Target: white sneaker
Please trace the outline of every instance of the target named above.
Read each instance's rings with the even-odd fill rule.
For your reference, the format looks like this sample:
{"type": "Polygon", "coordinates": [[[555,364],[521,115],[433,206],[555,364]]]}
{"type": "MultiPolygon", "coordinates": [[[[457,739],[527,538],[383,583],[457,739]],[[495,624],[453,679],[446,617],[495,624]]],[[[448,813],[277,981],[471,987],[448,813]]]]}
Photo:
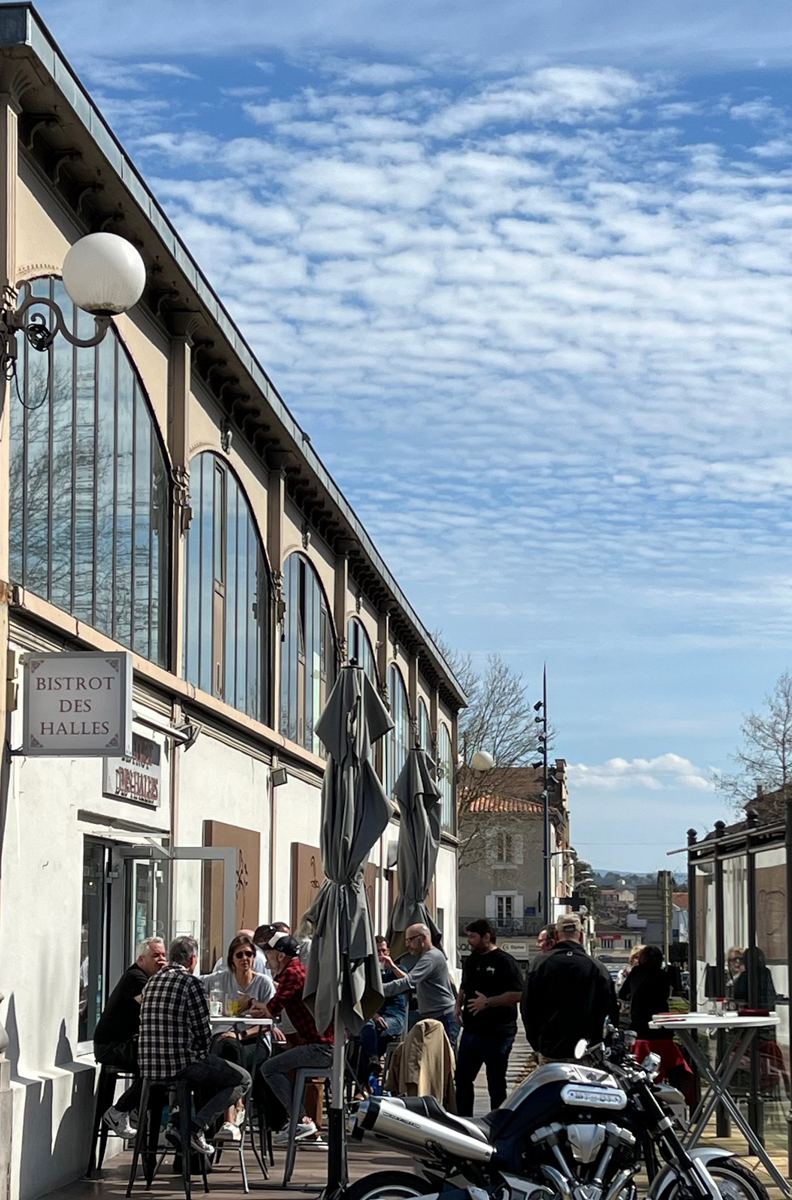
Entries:
{"type": "MultiPolygon", "coordinates": [[[[298,1123],[295,1134],[295,1142],[300,1142],[307,1137],[316,1134],[317,1128],[314,1122],[311,1119],[298,1123]]],[[[273,1136],[273,1144],[277,1146],[288,1146],[289,1142],[289,1126],[273,1136]]]]}
{"type": "Polygon", "coordinates": [[[137,1134],[137,1128],[131,1124],[129,1113],[120,1111],[114,1107],[110,1107],[104,1114],[102,1119],[105,1125],[114,1133],[118,1136],[126,1140],[130,1140],[135,1138],[137,1134]]]}
{"type": "Polygon", "coordinates": [[[240,1128],[235,1124],[231,1122],[225,1122],[215,1135],[213,1141],[221,1143],[227,1143],[240,1142],[242,1136],[240,1128]]]}
{"type": "Polygon", "coordinates": [[[299,1150],[313,1150],[320,1151],[328,1149],[328,1144],[321,1136],[318,1132],[315,1135],[302,1138],[298,1143],[299,1150]]]}

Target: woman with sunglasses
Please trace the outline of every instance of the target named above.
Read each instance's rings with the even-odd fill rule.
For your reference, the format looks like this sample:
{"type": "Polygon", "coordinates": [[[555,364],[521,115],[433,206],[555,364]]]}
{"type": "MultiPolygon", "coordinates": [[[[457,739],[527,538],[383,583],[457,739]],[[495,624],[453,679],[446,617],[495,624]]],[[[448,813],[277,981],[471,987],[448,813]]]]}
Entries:
{"type": "MultiPolygon", "coordinates": [[[[257,949],[249,936],[240,933],[230,942],[225,967],[209,975],[202,977],[205,989],[209,995],[220,993],[224,996],[224,1005],[227,1015],[232,1005],[237,1005],[236,1014],[242,1017],[252,1003],[265,1004],[274,996],[274,985],[271,977],[255,971],[253,966],[257,949]]],[[[239,1037],[231,1021],[227,1027],[220,1027],[211,1048],[212,1053],[243,1066],[253,1075],[257,1064],[267,1057],[267,1048],[259,1043],[259,1032],[257,1028],[239,1030],[239,1037]]],[[[241,1136],[239,1127],[245,1110],[230,1108],[226,1114],[226,1121],[214,1139],[221,1141],[238,1141],[241,1136]]]]}

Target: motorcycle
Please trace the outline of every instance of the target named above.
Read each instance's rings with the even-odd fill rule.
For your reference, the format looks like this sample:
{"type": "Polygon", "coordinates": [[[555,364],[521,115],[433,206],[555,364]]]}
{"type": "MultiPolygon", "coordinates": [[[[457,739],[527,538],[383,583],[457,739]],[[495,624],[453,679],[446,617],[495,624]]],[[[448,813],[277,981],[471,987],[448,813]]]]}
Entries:
{"type": "Polygon", "coordinates": [[[676,1089],[655,1083],[661,1060],[651,1054],[640,1064],[623,1044],[590,1046],[580,1042],[574,1063],[553,1062],[539,1067],[516,1088],[501,1107],[478,1119],[448,1114],[434,1097],[397,1098],[373,1096],[360,1104],[352,1131],[352,1138],[372,1136],[386,1140],[415,1158],[421,1175],[400,1171],[375,1172],[347,1189],[347,1200],[410,1200],[414,1197],[454,1200],[452,1192],[482,1200],[637,1200],[636,1177],[645,1163],[650,1182],[647,1200],[769,1200],[765,1189],[757,1177],[728,1150],[712,1146],[686,1149],[677,1131],[684,1126],[685,1101],[676,1089]],[[600,1065],[583,1065],[584,1056],[600,1065]]]}

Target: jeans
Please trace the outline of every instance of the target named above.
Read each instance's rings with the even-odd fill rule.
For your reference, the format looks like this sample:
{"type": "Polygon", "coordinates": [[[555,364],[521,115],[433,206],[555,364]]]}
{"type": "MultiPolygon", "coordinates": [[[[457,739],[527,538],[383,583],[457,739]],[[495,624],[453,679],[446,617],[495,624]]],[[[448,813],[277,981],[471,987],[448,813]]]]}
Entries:
{"type": "Polygon", "coordinates": [[[292,1111],[294,1086],[291,1073],[302,1067],[328,1068],[332,1064],[333,1046],[322,1042],[294,1047],[270,1058],[261,1067],[262,1077],[288,1113],[292,1111]]]}
{"type": "Polygon", "coordinates": [[[383,1053],[388,1042],[400,1037],[404,1031],[405,1025],[405,1013],[395,1016],[384,1016],[385,1028],[380,1027],[373,1018],[369,1020],[364,1024],[360,1034],[361,1056],[361,1065],[366,1071],[372,1059],[379,1059],[383,1053]]]}
{"type": "MultiPolygon", "coordinates": [[[[96,1061],[103,1065],[117,1067],[137,1075],[138,1071],[137,1038],[124,1042],[94,1045],[94,1052],[96,1061]]],[[[118,1111],[129,1113],[137,1109],[139,1104],[142,1088],[142,1083],[141,1079],[135,1079],[128,1089],[115,1101],[114,1106],[118,1111]]]]}
{"type": "Polygon", "coordinates": [[[176,1078],[191,1080],[196,1112],[191,1124],[194,1130],[204,1130],[214,1118],[219,1116],[247,1094],[251,1086],[251,1075],[236,1063],[224,1060],[215,1054],[210,1054],[184,1068],[176,1078]]]}
{"type": "Polygon", "coordinates": [[[506,1074],[509,1057],[515,1037],[515,1032],[485,1035],[463,1030],[457,1058],[455,1079],[457,1099],[457,1110],[460,1116],[472,1116],[474,1104],[474,1084],[482,1065],[486,1066],[487,1083],[491,1108],[498,1108],[507,1097],[506,1074]]]}
{"type": "Polygon", "coordinates": [[[453,1010],[433,1018],[439,1020],[443,1025],[453,1051],[456,1052],[457,1041],[460,1033],[460,1027],[455,1019],[453,1010]]]}

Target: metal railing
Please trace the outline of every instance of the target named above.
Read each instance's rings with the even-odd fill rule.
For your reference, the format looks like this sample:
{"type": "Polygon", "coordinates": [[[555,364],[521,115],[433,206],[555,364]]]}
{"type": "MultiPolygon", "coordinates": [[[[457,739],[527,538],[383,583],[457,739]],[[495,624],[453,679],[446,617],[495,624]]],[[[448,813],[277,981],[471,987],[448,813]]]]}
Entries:
{"type": "MultiPolygon", "coordinates": [[[[500,937],[536,937],[545,924],[541,917],[529,917],[520,919],[500,920],[490,918],[500,937]]],[[[459,935],[464,938],[466,931],[466,925],[479,918],[482,914],[478,913],[460,917],[459,923],[459,935]]]]}

